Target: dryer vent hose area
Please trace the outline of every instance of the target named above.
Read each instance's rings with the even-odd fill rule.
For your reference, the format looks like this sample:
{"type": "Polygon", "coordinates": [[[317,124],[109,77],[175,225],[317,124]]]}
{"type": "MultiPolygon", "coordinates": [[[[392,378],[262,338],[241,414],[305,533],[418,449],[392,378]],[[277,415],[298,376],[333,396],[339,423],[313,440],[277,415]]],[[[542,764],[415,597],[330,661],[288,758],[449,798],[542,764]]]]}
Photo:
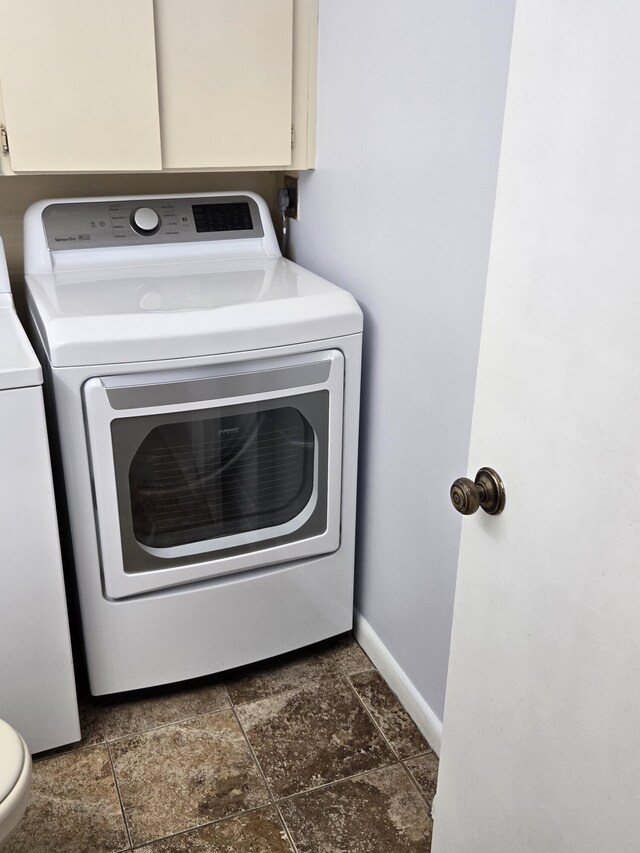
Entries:
{"type": "Polygon", "coordinates": [[[290,193],[288,188],[283,187],[278,190],[277,197],[277,205],[281,215],[281,223],[282,232],[281,249],[283,256],[287,257],[289,237],[289,218],[287,212],[290,206],[290,193]]]}

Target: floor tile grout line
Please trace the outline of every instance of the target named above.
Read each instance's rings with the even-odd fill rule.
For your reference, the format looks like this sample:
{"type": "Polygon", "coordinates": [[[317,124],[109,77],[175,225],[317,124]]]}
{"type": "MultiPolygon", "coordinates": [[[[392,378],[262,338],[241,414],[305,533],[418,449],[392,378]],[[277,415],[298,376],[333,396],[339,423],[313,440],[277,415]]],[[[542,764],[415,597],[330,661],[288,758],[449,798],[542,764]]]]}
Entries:
{"type": "Polygon", "coordinates": [[[398,752],[393,746],[376,720],[373,714],[369,709],[352,682],[350,676],[345,676],[348,684],[374,725],[376,729],[380,734],[394,756],[398,761],[402,760],[398,752]]]}
{"type": "Polygon", "coordinates": [[[275,805],[300,795],[310,793],[353,778],[357,776],[395,766],[402,762],[394,755],[390,755],[391,760],[375,767],[364,770],[357,771],[356,773],[336,779],[289,794],[280,797],[274,801],[275,805]]]}
{"type": "Polygon", "coordinates": [[[129,849],[133,851],[133,842],[121,793],[115,765],[108,743],[105,743],[113,777],[114,783],[120,806],[126,833],[129,841],[129,849]]]}
{"type": "Polygon", "coordinates": [[[412,761],[418,758],[424,757],[432,754],[437,756],[434,750],[430,746],[428,748],[422,751],[417,753],[413,753],[404,757],[399,760],[403,761],[412,761]]]}
{"type": "Polygon", "coordinates": [[[164,723],[158,725],[110,738],[105,738],[104,744],[113,744],[126,739],[142,736],[161,729],[176,725],[182,725],[203,717],[221,713],[232,710],[231,706],[227,706],[214,710],[209,710],[202,713],[164,723]]]}
{"type": "Polygon", "coordinates": [[[372,720],[394,753],[400,761],[409,760],[427,754],[435,752],[432,747],[417,726],[417,725],[396,694],[392,690],[384,678],[378,673],[384,684],[391,692],[394,698],[402,710],[407,716],[418,732],[426,747],[418,752],[405,756],[401,756],[398,750],[393,747],[390,741],[386,736],[382,728],[377,722],[373,714],[369,709],[359,693],[357,688],[351,680],[351,677],[362,673],[354,673],[350,676],[346,676],[350,685],[369,714],[372,720]]]}
{"type": "Polygon", "coordinates": [[[290,845],[293,853],[298,853],[298,848],[294,840],[285,818],[277,802],[273,804],[277,812],[285,832],[285,834],[290,845]]]}
{"type": "Polygon", "coordinates": [[[295,798],[304,794],[314,793],[323,789],[334,786],[361,776],[395,767],[402,763],[400,760],[395,759],[389,763],[365,770],[359,771],[357,773],[313,787],[304,789],[300,791],[285,796],[278,799],[274,804],[279,807],[281,803],[295,798]]]}
{"type": "MultiPolygon", "coordinates": [[[[310,679],[309,680],[303,679],[293,687],[288,687],[287,689],[271,693],[266,694],[257,698],[246,701],[234,703],[232,702],[234,709],[239,708],[280,697],[288,693],[294,692],[302,688],[311,687],[317,687],[321,686],[323,682],[310,679]]],[[[337,673],[335,677],[340,678],[340,673],[337,673]]]]}
{"type": "Polygon", "coordinates": [[[265,786],[268,794],[270,803],[274,805],[276,801],[270,785],[259,761],[254,749],[237,713],[236,709],[232,703],[231,710],[238,725],[252,757],[265,786]]]}
{"type": "MultiPolygon", "coordinates": [[[[376,730],[381,736],[385,745],[388,746],[391,752],[391,762],[386,762],[379,767],[383,767],[401,761],[401,759],[389,742],[362,700],[358,694],[355,688],[351,683],[348,676],[343,673],[337,673],[337,680],[343,682],[347,681],[347,686],[355,696],[358,702],[363,708],[368,717],[370,718],[376,730]]],[[[246,738],[253,755],[262,773],[262,768],[250,742],[249,736],[245,733],[237,713],[236,717],[246,738]]],[[[296,793],[301,793],[323,787],[327,784],[333,784],[342,779],[337,779],[319,786],[315,786],[296,793]]],[[[265,776],[265,782],[271,795],[274,796],[271,788],[266,781],[265,776]]],[[[320,688],[324,685],[314,683],[313,688],[320,688]]],[[[273,803],[280,801],[274,797],[273,803]]],[[[255,700],[256,704],[264,700],[255,700]]],[[[298,688],[292,688],[291,693],[292,691],[298,688]]],[[[309,686],[306,682],[304,686],[309,686]]],[[[274,697],[264,697],[269,699],[274,697]]],[[[341,778],[351,778],[351,776],[341,778]]],[[[291,691],[282,691],[286,693],[291,691]]],[[[362,773],[367,771],[358,771],[362,773]]],[[[295,796],[295,794],[286,796],[295,796]]],[[[233,707],[234,712],[237,710],[233,707]]]]}
{"type": "Polygon", "coordinates": [[[232,702],[231,706],[236,719],[260,774],[266,787],[271,803],[275,808],[280,819],[288,841],[294,853],[297,853],[297,847],[292,837],[289,829],[279,808],[275,797],[255,751],[236,711],[236,709],[232,702]]]}
{"type": "Polygon", "coordinates": [[[255,763],[266,787],[270,802],[274,807],[279,817],[287,838],[292,849],[293,853],[298,853],[297,848],[290,833],[289,829],[279,808],[275,797],[246,731],[245,731],[235,707],[225,686],[225,690],[231,704],[231,708],[255,763]]]}
{"type": "Polygon", "coordinates": [[[89,744],[83,744],[81,743],[77,746],[71,746],[68,748],[56,748],[60,750],[50,755],[32,756],[33,763],[38,764],[67,755],[76,753],[83,750],[107,745],[105,739],[97,742],[89,744]]]}
{"type": "MultiPolygon", "coordinates": [[[[295,853],[297,853],[297,847],[294,841],[284,816],[281,811],[279,803],[297,796],[331,786],[363,774],[388,767],[397,765],[400,761],[394,750],[390,748],[392,760],[369,770],[363,771],[313,787],[304,789],[287,796],[276,799],[263,771],[261,765],[249,738],[242,725],[233,702],[229,696],[234,713],[267,788],[273,804],[276,808],[281,819],[288,839],[295,853]]],[[[364,707],[365,712],[370,717],[368,710],[357,694],[347,675],[339,668],[335,676],[338,681],[346,682],[351,691],[356,694],[357,701],[364,707]]],[[[384,743],[390,745],[373,719],[376,730],[380,732],[384,743]]],[[[315,688],[323,685],[315,682],[303,682],[306,684],[312,683],[315,688]]],[[[263,700],[258,699],[253,701],[258,702],[263,700]]],[[[248,702],[240,705],[252,704],[248,702]]],[[[269,696],[263,698],[273,698],[269,696]]]]}
{"type": "MultiPolygon", "coordinates": [[[[302,679],[294,685],[281,690],[241,702],[234,702],[229,695],[231,703],[234,708],[241,707],[277,697],[282,695],[308,686],[319,687],[326,683],[327,677],[324,676],[319,679],[314,678],[302,679]]],[[[338,679],[344,677],[344,673],[338,668],[328,677],[338,679]]]]}
{"type": "Polygon", "coordinates": [[[195,714],[175,720],[168,721],[163,723],[146,728],[133,731],[113,737],[104,736],[101,740],[91,743],[78,742],[77,745],[71,745],[67,748],[61,747],[58,752],[52,754],[33,758],[34,762],[46,761],[64,755],[80,751],[81,750],[112,743],[128,738],[140,736],[152,731],[169,726],[182,724],[198,718],[223,711],[230,710],[232,703],[224,685],[218,685],[223,687],[229,705],[218,709],[205,711],[199,714],[195,714]]]}
{"type": "Polygon", "coordinates": [[[372,666],[357,670],[358,671],[347,671],[347,668],[341,667],[343,674],[348,678],[368,672],[374,672],[380,675],[377,669],[372,665],[372,666]]]}
{"type": "MultiPolygon", "coordinates": [[[[228,685],[223,685],[227,690],[227,695],[233,707],[239,707],[271,698],[298,688],[307,684],[312,684],[318,686],[324,683],[325,677],[320,678],[314,678],[302,679],[295,686],[279,691],[243,701],[234,701],[231,694],[228,689],[228,685]]],[[[341,664],[336,657],[337,651],[332,648],[322,650],[322,654],[327,656],[329,661],[333,663],[333,668],[332,677],[340,678],[358,674],[368,671],[378,671],[370,660],[367,666],[352,672],[348,672],[348,668],[341,664]]],[[[359,649],[365,654],[351,633],[350,634],[353,642],[357,644],[359,649]]],[[[312,653],[303,657],[303,661],[315,656],[312,653]]]]}
{"type": "Polygon", "coordinates": [[[414,786],[428,807],[430,817],[433,819],[433,797],[430,802],[424,791],[414,776],[410,768],[407,766],[404,760],[400,762],[408,775],[414,786]]]}
{"type": "Polygon", "coordinates": [[[134,853],[147,847],[182,835],[186,835],[201,829],[237,819],[254,812],[273,807],[276,808],[276,803],[264,803],[260,805],[245,809],[239,812],[232,813],[205,823],[195,825],[152,839],[144,841],[136,847],[132,849],[134,853]]]}

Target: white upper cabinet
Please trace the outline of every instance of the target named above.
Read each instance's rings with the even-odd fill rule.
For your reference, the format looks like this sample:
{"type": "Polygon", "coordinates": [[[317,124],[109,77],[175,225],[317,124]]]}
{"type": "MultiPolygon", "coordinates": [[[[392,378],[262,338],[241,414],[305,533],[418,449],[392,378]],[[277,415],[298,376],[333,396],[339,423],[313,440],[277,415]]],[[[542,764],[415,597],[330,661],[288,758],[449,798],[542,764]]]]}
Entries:
{"type": "Polygon", "coordinates": [[[156,0],[155,6],[163,164],[165,168],[287,166],[291,159],[293,14],[293,0],[191,0],[186,4],[172,0],[156,0]]]}
{"type": "Polygon", "coordinates": [[[0,0],[0,122],[6,127],[9,155],[0,156],[0,172],[4,173],[309,168],[314,160],[317,0],[129,0],[110,4],[101,0],[0,0]]]}
{"type": "Polygon", "coordinates": [[[111,3],[94,0],[0,0],[0,84],[11,151],[11,168],[17,172],[71,172],[152,170],[161,169],[161,160],[153,12],[153,0],[111,3]]]}

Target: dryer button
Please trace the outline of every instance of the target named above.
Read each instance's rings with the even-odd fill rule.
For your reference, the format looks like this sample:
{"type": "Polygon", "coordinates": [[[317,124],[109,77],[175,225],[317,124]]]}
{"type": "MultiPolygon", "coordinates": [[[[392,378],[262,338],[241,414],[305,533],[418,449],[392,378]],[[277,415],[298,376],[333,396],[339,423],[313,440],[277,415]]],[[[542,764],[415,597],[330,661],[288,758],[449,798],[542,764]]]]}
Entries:
{"type": "Polygon", "coordinates": [[[161,222],[160,217],[156,211],[148,207],[142,207],[133,211],[130,218],[131,226],[135,232],[141,235],[146,236],[154,234],[159,230],[161,222]]]}

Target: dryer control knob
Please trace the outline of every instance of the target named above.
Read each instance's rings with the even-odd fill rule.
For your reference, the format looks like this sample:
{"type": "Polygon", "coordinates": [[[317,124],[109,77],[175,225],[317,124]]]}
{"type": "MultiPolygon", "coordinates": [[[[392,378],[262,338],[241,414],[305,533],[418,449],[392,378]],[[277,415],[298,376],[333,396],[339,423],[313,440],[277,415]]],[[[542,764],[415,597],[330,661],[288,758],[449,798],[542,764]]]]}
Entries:
{"type": "Polygon", "coordinates": [[[141,207],[133,211],[130,219],[131,227],[139,234],[145,236],[154,234],[159,230],[161,221],[157,212],[151,208],[147,207],[141,207]]]}

